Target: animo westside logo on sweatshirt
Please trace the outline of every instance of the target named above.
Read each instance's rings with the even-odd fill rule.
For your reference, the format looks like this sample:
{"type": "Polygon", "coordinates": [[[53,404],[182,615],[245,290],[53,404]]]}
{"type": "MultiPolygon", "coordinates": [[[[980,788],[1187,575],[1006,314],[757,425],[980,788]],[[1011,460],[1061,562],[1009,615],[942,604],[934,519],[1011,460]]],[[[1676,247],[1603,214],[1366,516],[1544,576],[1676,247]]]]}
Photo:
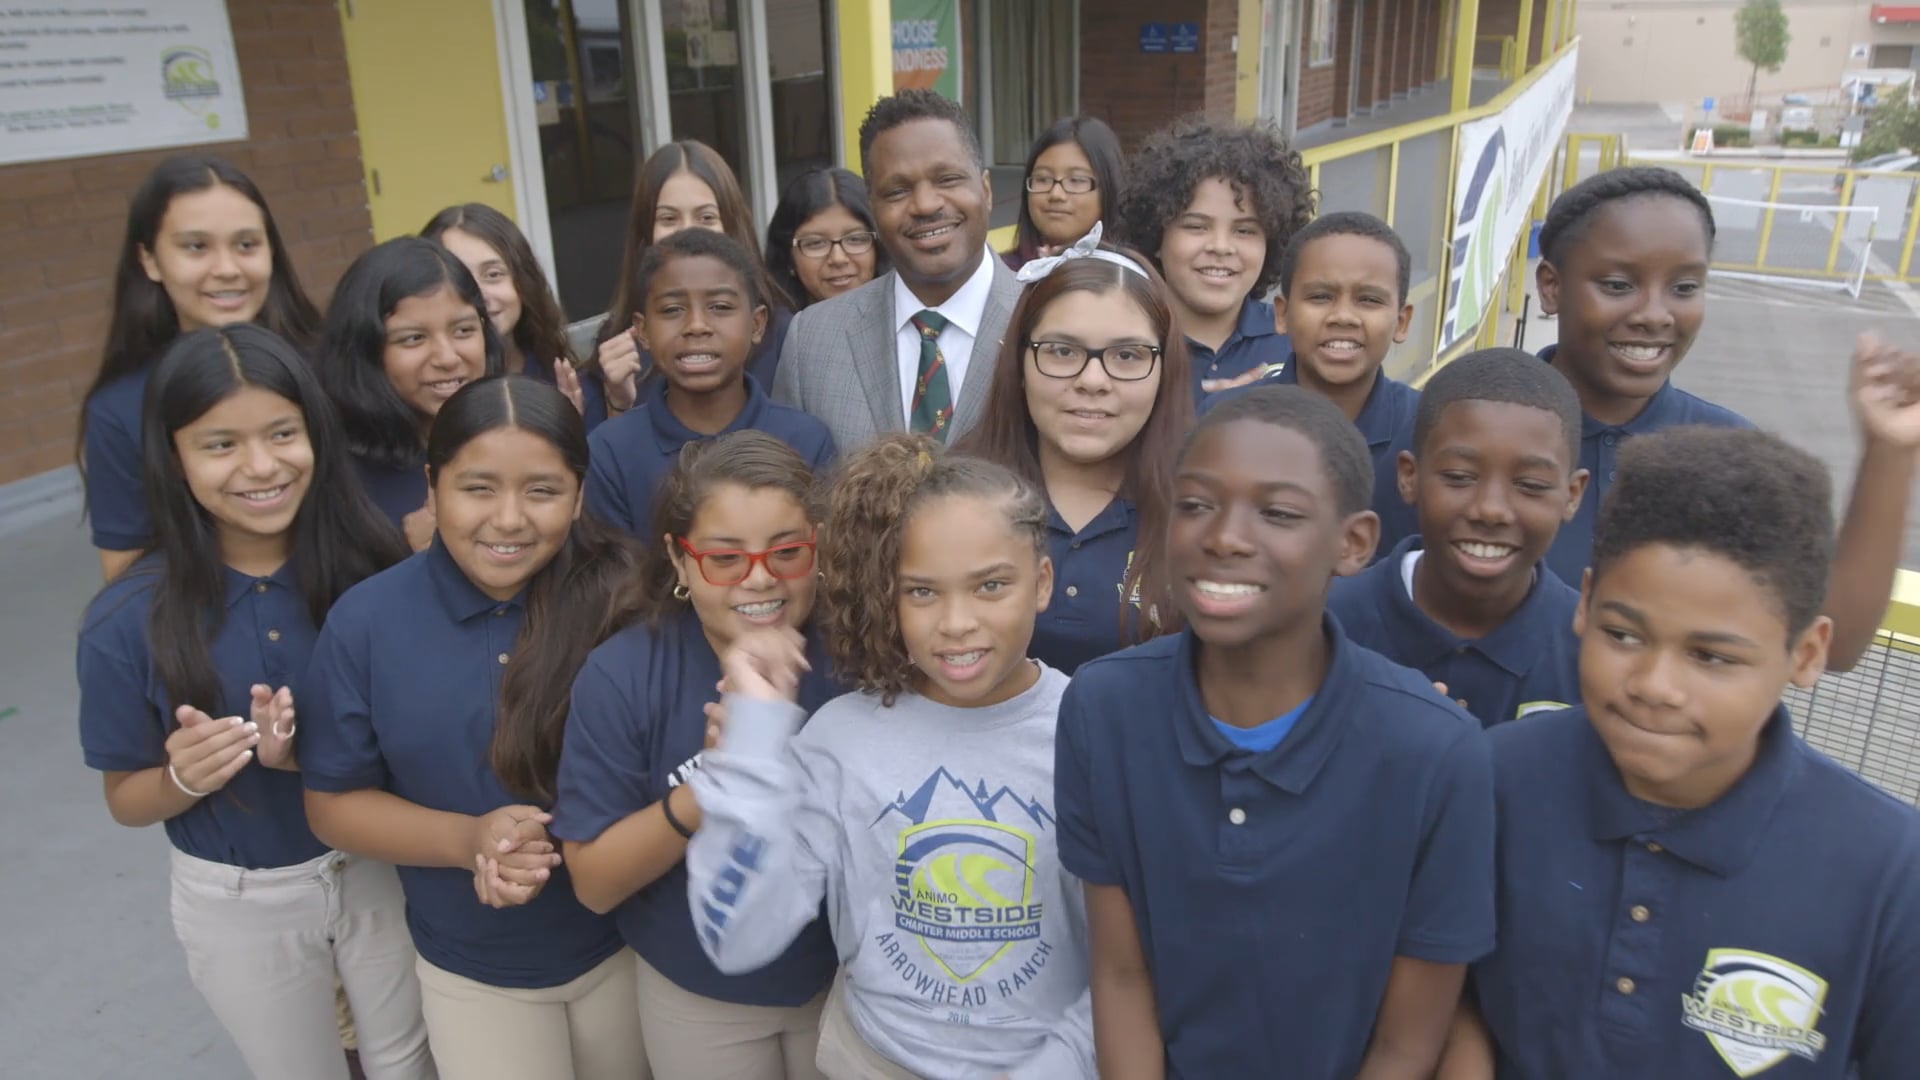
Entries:
{"type": "Polygon", "coordinates": [[[1041,972],[1054,948],[1044,938],[1044,905],[1036,896],[1036,863],[1040,835],[1052,830],[1055,817],[1037,798],[1019,795],[1005,786],[990,791],[984,779],[969,785],[940,767],[915,790],[890,804],[872,824],[898,824],[893,894],[894,929],[877,934],[875,941],[896,972],[925,998],[940,1005],[981,1007],[994,989],[1002,999],[1013,997],[1041,972]]]}

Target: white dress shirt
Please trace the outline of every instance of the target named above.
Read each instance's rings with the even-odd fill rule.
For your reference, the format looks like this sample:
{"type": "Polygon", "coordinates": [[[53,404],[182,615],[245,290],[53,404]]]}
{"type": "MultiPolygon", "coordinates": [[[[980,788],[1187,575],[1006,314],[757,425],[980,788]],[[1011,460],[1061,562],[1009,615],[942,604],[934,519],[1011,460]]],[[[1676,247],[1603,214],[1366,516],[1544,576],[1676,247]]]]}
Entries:
{"type": "Polygon", "coordinates": [[[896,348],[900,377],[903,427],[911,430],[913,396],[918,381],[921,336],[910,320],[923,310],[931,310],[946,318],[947,324],[937,339],[947,376],[950,404],[957,406],[978,331],[989,299],[997,255],[989,247],[976,270],[958,290],[942,304],[930,308],[916,297],[896,272],[893,279],[893,317],[896,329],[896,348]]]}

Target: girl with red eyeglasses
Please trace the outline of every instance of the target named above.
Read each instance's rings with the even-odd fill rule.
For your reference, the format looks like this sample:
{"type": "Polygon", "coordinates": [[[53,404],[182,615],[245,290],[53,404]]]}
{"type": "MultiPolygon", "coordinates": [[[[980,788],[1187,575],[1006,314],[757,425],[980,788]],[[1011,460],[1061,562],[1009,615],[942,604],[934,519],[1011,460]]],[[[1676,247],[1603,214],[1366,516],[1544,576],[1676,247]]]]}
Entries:
{"type": "MultiPolygon", "coordinates": [[[[806,460],[784,441],[761,431],[745,430],[687,444],[663,484],[639,581],[640,617],[592,652],[574,682],[550,832],[560,840],[577,896],[593,911],[612,912],[622,938],[637,956],[640,1026],[655,1077],[721,1076],[755,1080],[818,1078],[814,1063],[821,1007],[837,964],[825,921],[811,924],[772,964],[746,975],[723,975],[707,958],[692,923],[683,857],[702,815],[686,783],[715,739],[722,656],[735,640],[758,629],[808,627],[815,594],[814,476],[806,460]]],[[[818,647],[797,696],[809,710],[835,696],[824,654],[818,647]]]]}

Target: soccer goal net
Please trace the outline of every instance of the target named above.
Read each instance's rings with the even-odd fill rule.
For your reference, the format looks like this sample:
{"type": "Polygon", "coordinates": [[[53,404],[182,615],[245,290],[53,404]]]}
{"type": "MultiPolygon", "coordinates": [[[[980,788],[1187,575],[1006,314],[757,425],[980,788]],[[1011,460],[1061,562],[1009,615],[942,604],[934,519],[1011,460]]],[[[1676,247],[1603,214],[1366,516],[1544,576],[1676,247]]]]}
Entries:
{"type": "Polygon", "coordinates": [[[1775,202],[1708,195],[1717,226],[1713,273],[1717,276],[1841,289],[1858,299],[1868,270],[1880,208],[1870,204],[1845,206],[1812,202],[1775,202]]]}

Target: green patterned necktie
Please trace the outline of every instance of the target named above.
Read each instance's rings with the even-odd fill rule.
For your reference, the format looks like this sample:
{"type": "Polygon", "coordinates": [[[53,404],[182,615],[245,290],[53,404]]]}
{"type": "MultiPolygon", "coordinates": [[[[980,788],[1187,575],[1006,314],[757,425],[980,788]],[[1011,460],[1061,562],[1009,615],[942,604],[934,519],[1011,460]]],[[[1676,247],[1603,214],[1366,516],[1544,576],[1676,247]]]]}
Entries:
{"type": "Polygon", "coordinates": [[[939,334],[949,323],[945,317],[930,309],[915,314],[910,321],[920,335],[921,340],[918,371],[909,418],[911,430],[916,433],[926,433],[944,443],[953,410],[944,360],[938,345],[939,334]]]}

